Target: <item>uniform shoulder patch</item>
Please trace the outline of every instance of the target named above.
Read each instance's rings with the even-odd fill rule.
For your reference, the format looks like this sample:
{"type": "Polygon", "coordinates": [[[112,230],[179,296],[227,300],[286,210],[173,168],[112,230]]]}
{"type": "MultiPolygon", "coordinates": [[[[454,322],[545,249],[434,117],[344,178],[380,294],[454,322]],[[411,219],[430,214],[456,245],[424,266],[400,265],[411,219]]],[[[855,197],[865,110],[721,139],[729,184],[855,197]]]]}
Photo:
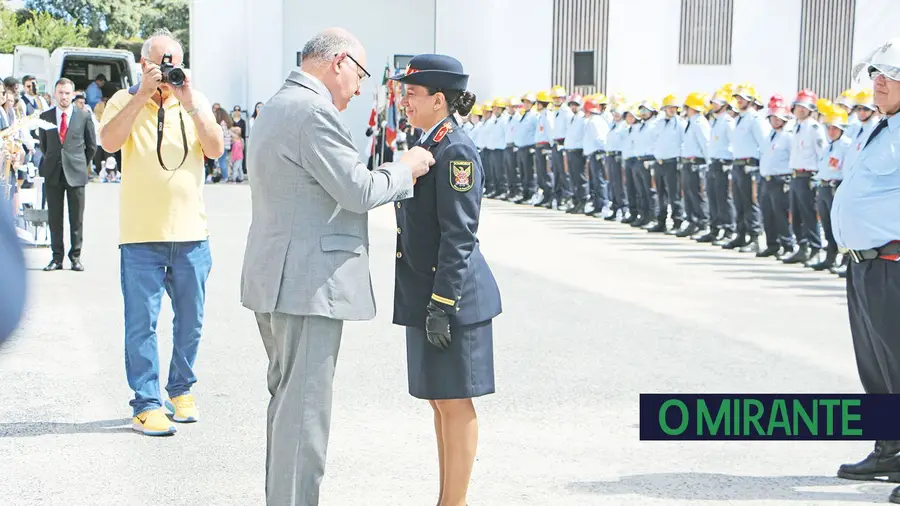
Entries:
{"type": "Polygon", "coordinates": [[[450,122],[446,122],[439,128],[436,134],[433,139],[433,143],[439,143],[448,133],[452,131],[452,126],[451,128],[450,122]]]}
{"type": "Polygon", "coordinates": [[[460,192],[466,192],[472,189],[474,181],[474,162],[467,160],[450,161],[450,184],[453,189],[460,192]]]}
{"type": "Polygon", "coordinates": [[[818,129],[820,125],[820,124],[816,122],[812,124],[812,126],[814,129],[818,129]]]}

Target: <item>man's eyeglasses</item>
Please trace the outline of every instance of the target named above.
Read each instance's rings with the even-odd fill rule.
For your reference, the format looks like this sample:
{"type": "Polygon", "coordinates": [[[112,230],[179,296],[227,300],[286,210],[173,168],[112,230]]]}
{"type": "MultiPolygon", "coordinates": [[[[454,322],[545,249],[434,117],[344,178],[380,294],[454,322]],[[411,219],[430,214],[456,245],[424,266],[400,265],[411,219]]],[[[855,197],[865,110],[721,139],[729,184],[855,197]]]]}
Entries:
{"type": "Polygon", "coordinates": [[[350,54],[346,54],[347,58],[349,58],[356,65],[358,69],[362,71],[364,75],[358,73],[358,76],[361,81],[367,78],[371,77],[371,74],[356,60],[350,54]]]}

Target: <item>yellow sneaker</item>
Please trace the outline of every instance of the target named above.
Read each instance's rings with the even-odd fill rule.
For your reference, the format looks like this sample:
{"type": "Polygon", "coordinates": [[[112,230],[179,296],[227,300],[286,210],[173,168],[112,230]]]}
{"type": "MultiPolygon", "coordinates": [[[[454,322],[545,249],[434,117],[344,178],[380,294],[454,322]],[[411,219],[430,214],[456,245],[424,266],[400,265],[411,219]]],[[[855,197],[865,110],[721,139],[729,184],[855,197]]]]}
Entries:
{"type": "Polygon", "coordinates": [[[174,434],[177,431],[175,427],[169,420],[162,411],[158,409],[154,409],[139,414],[133,418],[133,430],[137,431],[149,436],[162,436],[174,434]]]}
{"type": "Polygon", "coordinates": [[[173,414],[173,420],[182,423],[191,423],[199,421],[199,413],[195,403],[193,394],[185,394],[180,396],[167,400],[165,404],[167,409],[173,414]]]}

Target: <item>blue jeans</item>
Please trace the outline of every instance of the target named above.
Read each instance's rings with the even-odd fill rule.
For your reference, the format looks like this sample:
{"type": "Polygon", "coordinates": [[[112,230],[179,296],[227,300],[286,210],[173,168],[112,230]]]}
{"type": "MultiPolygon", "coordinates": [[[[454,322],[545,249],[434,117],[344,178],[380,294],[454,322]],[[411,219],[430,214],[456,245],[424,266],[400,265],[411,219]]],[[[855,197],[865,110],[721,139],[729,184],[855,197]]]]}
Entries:
{"type": "Polygon", "coordinates": [[[156,328],[164,290],[172,301],[173,313],[173,349],[166,390],[170,398],[186,394],[197,380],[193,370],[202,330],[207,279],[212,265],[208,239],[203,241],[125,244],[120,246],[120,263],[121,283],[124,302],[125,341],[125,367],[128,384],[136,394],[131,403],[134,415],[161,407],[159,372],[159,357],[156,328]]]}

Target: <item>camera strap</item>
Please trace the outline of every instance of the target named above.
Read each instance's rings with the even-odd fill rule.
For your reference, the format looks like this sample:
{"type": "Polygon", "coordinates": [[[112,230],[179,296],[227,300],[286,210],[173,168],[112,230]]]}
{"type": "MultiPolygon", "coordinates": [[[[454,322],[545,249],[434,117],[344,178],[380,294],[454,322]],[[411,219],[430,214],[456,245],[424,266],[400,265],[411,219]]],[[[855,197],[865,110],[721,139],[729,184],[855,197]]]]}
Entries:
{"type": "MultiPolygon", "coordinates": [[[[158,161],[161,167],[167,171],[171,171],[162,160],[161,151],[163,139],[163,131],[165,122],[165,108],[161,90],[159,90],[160,96],[160,106],[158,110],[157,144],[157,149],[158,161]]],[[[183,159],[179,165],[175,170],[180,169],[186,161],[188,154],[188,142],[187,142],[185,125],[183,119],[182,107],[179,107],[179,118],[182,136],[184,155],[183,159]]]]}

